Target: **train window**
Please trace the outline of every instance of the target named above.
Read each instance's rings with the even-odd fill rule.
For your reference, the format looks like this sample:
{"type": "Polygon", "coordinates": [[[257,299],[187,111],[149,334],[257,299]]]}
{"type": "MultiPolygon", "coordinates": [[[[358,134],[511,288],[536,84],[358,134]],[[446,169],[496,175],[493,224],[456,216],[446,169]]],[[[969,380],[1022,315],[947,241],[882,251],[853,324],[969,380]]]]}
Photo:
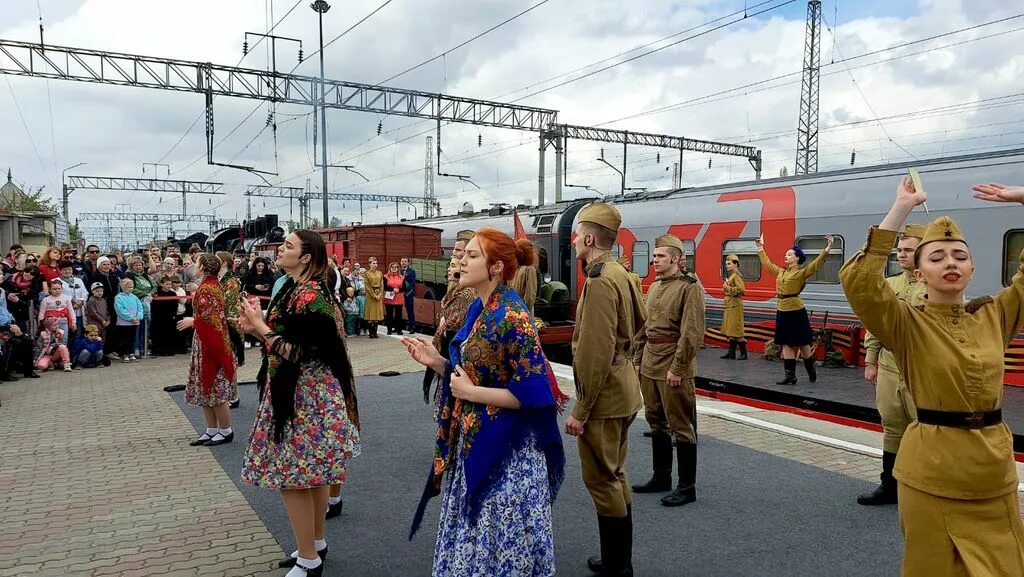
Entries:
{"type": "Polygon", "coordinates": [[[1024,230],[1018,229],[1008,231],[1004,236],[1003,261],[1003,270],[1002,281],[1004,286],[1009,286],[1012,282],[1012,278],[1016,273],[1019,267],[1019,257],[1021,252],[1024,247],[1024,230]]]}
{"type": "Polygon", "coordinates": [[[734,253],[739,259],[739,269],[745,281],[756,281],[760,279],[762,268],[758,254],[758,250],[754,240],[740,239],[728,240],[723,243],[723,256],[721,268],[722,279],[728,278],[724,266],[724,257],[734,253]]]}
{"type": "MultiPolygon", "coordinates": [[[[822,267],[806,281],[810,283],[839,284],[839,271],[844,262],[844,253],[845,243],[841,236],[835,235],[833,246],[822,267]]],[[[804,250],[808,262],[818,257],[827,242],[824,236],[810,236],[797,239],[797,245],[804,250]]]]}
{"type": "Polygon", "coordinates": [[[897,251],[893,250],[890,254],[887,262],[886,269],[886,276],[892,276],[900,274],[903,271],[899,264],[898,259],[897,251]]]}
{"type": "Polygon", "coordinates": [[[549,215],[542,215],[536,220],[535,227],[538,233],[551,233],[552,224],[555,219],[555,214],[551,214],[549,215]]]}
{"type": "Polygon", "coordinates": [[[642,278],[646,278],[650,273],[650,252],[649,243],[645,241],[637,241],[633,243],[632,252],[632,258],[631,265],[633,272],[636,272],[642,278]]]}
{"type": "Polygon", "coordinates": [[[684,268],[688,271],[695,273],[696,268],[695,265],[695,257],[696,247],[694,241],[690,240],[684,240],[682,241],[684,248],[684,268]]]}
{"type": "Polygon", "coordinates": [[[622,246],[617,243],[611,247],[610,253],[613,260],[616,260],[622,256],[622,246]]]}

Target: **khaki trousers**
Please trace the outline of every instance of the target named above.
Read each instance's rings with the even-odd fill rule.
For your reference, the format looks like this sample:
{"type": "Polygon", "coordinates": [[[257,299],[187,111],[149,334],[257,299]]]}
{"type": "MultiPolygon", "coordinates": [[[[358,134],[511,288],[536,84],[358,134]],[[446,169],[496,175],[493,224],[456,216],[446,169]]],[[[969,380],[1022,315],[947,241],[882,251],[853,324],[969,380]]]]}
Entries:
{"type": "Polygon", "coordinates": [[[902,577],[1006,577],[1024,575],[1024,539],[1016,491],[1005,496],[982,500],[961,500],[944,498],[928,494],[899,483],[898,488],[900,522],[905,544],[902,577]]]}
{"type": "Polygon", "coordinates": [[[649,424],[653,434],[672,434],[678,442],[696,444],[696,415],[695,384],[693,379],[684,379],[679,387],[670,387],[666,380],[652,379],[641,375],[640,381],[645,407],[645,417],[649,424]]]}
{"type": "Polygon", "coordinates": [[[897,453],[902,438],[909,424],[917,419],[916,407],[912,397],[901,376],[898,372],[889,370],[880,365],[878,369],[876,384],[876,405],[881,417],[883,429],[883,451],[897,453]]]}
{"type": "Polygon", "coordinates": [[[627,516],[626,506],[632,502],[632,494],[624,467],[628,448],[628,430],[636,416],[593,420],[586,421],[583,434],[577,438],[577,442],[581,460],[583,481],[594,503],[598,515],[619,518],[627,516]]]}

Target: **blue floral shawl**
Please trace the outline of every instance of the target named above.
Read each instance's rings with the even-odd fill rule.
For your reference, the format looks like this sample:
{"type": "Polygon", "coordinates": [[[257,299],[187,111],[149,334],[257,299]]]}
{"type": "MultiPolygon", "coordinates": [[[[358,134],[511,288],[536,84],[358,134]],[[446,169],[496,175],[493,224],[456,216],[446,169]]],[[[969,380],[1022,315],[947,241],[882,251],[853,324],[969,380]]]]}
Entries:
{"type": "Polygon", "coordinates": [[[427,502],[439,493],[444,472],[450,469],[461,442],[467,491],[465,516],[474,521],[481,505],[495,479],[503,474],[507,460],[533,437],[537,448],[545,454],[552,500],[556,495],[564,476],[565,457],[557,417],[567,399],[560,391],[541,347],[540,339],[531,315],[519,296],[507,285],[499,285],[484,305],[478,297],[470,306],[465,324],[451,342],[440,398],[434,461],[410,531],[410,541],[420,525],[427,502]],[[452,370],[458,363],[477,386],[506,388],[520,401],[519,410],[504,409],[456,399],[452,395],[450,385],[452,370]]]}

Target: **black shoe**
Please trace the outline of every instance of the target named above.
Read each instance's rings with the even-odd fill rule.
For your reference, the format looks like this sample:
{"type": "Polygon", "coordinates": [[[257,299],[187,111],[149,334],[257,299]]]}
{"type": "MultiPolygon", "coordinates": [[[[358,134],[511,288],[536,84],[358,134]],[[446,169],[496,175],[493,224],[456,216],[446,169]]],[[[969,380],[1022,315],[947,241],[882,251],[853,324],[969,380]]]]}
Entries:
{"type": "Polygon", "coordinates": [[[232,443],[234,436],[233,430],[232,432],[218,440],[212,439],[205,442],[205,446],[217,446],[223,444],[232,443]]]}
{"type": "Polygon", "coordinates": [[[883,464],[883,469],[880,477],[881,483],[875,490],[870,493],[860,495],[857,499],[858,504],[868,506],[874,506],[898,504],[898,499],[897,484],[892,475],[892,470],[894,466],[896,455],[895,453],[883,452],[882,460],[883,464]]]}
{"type": "Polygon", "coordinates": [[[679,481],[676,489],[660,501],[662,505],[668,507],[677,507],[696,501],[695,488],[696,464],[696,444],[679,442],[676,447],[679,481]]]}
{"type": "Polygon", "coordinates": [[[7,382],[14,382],[19,380],[20,379],[12,374],[6,373],[8,374],[0,374],[0,381],[7,382]]]}
{"type": "Polygon", "coordinates": [[[775,383],[778,385],[795,385],[797,382],[795,371],[796,361],[795,359],[784,359],[785,378],[782,380],[775,383]]]}
{"type": "Polygon", "coordinates": [[[736,358],[739,360],[745,360],[748,358],[747,353],[746,341],[740,341],[738,344],[739,350],[739,354],[736,358]]]}
{"type": "Polygon", "coordinates": [[[641,493],[667,492],[672,490],[671,469],[673,460],[671,439],[668,435],[660,434],[652,437],[652,456],[654,475],[646,484],[632,486],[633,493],[641,493]]]}
{"type": "Polygon", "coordinates": [[[40,375],[37,373],[31,371],[29,372],[24,373],[24,377],[27,378],[40,378],[40,375]]]}
{"type": "Polygon", "coordinates": [[[232,409],[238,408],[240,405],[240,399],[236,399],[231,401],[230,400],[229,407],[232,409]]]}
{"type": "Polygon", "coordinates": [[[803,362],[809,378],[809,381],[812,383],[816,382],[817,376],[815,364],[815,359],[811,358],[812,359],[804,359],[803,362]]]}
{"type": "Polygon", "coordinates": [[[322,561],[319,566],[314,569],[310,569],[300,565],[299,567],[304,570],[305,577],[322,577],[325,565],[322,561]]]}
{"type": "MultiPolygon", "coordinates": [[[[290,555],[283,559],[278,562],[278,568],[289,568],[294,567],[297,562],[297,558],[290,555]]],[[[321,550],[317,550],[317,553],[320,558],[322,562],[325,561],[328,553],[328,547],[321,550]]]]}
{"type": "Polygon", "coordinates": [[[203,446],[213,438],[204,433],[201,437],[189,443],[190,446],[203,446]]]}
{"type": "Polygon", "coordinates": [[[723,355],[719,358],[726,359],[736,359],[736,352],[737,346],[736,341],[730,340],[729,343],[729,350],[723,355]]]}
{"type": "Polygon", "coordinates": [[[343,506],[343,501],[339,501],[338,503],[333,505],[329,505],[328,509],[326,513],[325,518],[329,519],[335,517],[340,516],[342,512],[343,506]]]}
{"type": "Polygon", "coordinates": [[[631,507],[627,507],[627,517],[618,518],[598,516],[602,553],[600,557],[590,557],[587,561],[588,569],[603,577],[633,577],[633,571],[631,563],[632,551],[632,528],[631,507]]]}

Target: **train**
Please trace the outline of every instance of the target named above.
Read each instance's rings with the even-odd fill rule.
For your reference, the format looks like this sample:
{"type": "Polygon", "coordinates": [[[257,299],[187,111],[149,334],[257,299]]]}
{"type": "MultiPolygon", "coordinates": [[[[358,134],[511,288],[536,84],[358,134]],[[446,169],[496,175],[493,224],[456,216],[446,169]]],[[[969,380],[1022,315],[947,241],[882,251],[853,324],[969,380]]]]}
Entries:
{"type": "MultiPolygon", "coordinates": [[[[827,337],[828,347],[842,354],[847,364],[863,364],[863,329],[846,300],[837,274],[842,264],[862,246],[869,226],[878,224],[891,205],[899,179],[915,167],[929,195],[927,214],[919,208],[908,221],[924,224],[943,214],[958,221],[969,241],[976,270],[969,296],[992,295],[1008,285],[1018,266],[1018,256],[1024,246],[1024,208],[974,200],[970,186],[985,182],[1024,183],[1024,148],[847,169],[811,174],[672,190],[644,192],[602,199],[617,206],[623,217],[613,257],[627,256],[646,290],[656,278],[650,262],[655,237],[669,232],[679,237],[686,247],[686,268],[697,275],[703,285],[708,321],[706,344],[722,345],[727,341],[718,330],[723,309],[724,255],[737,254],[746,281],[745,320],[751,350],[760,350],[773,335],[775,314],[775,279],[762,270],[754,241],[763,233],[768,257],[780,264],[787,249],[798,244],[812,260],[825,246],[825,235],[834,235],[834,245],[824,265],[810,280],[802,295],[814,326],[827,337]]],[[[441,229],[442,246],[453,247],[457,231],[492,226],[513,235],[517,216],[538,252],[541,284],[566,287],[571,312],[585,280],[572,248],[579,210],[597,198],[584,198],[538,206],[494,205],[478,212],[466,204],[458,215],[410,220],[407,224],[441,229]]],[[[1007,384],[1024,386],[1024,340],[1017,338],[1006,353],[1007,384]]],[[[894,274],[900,270],[893,254],[887,272],[894,274]]]]}

